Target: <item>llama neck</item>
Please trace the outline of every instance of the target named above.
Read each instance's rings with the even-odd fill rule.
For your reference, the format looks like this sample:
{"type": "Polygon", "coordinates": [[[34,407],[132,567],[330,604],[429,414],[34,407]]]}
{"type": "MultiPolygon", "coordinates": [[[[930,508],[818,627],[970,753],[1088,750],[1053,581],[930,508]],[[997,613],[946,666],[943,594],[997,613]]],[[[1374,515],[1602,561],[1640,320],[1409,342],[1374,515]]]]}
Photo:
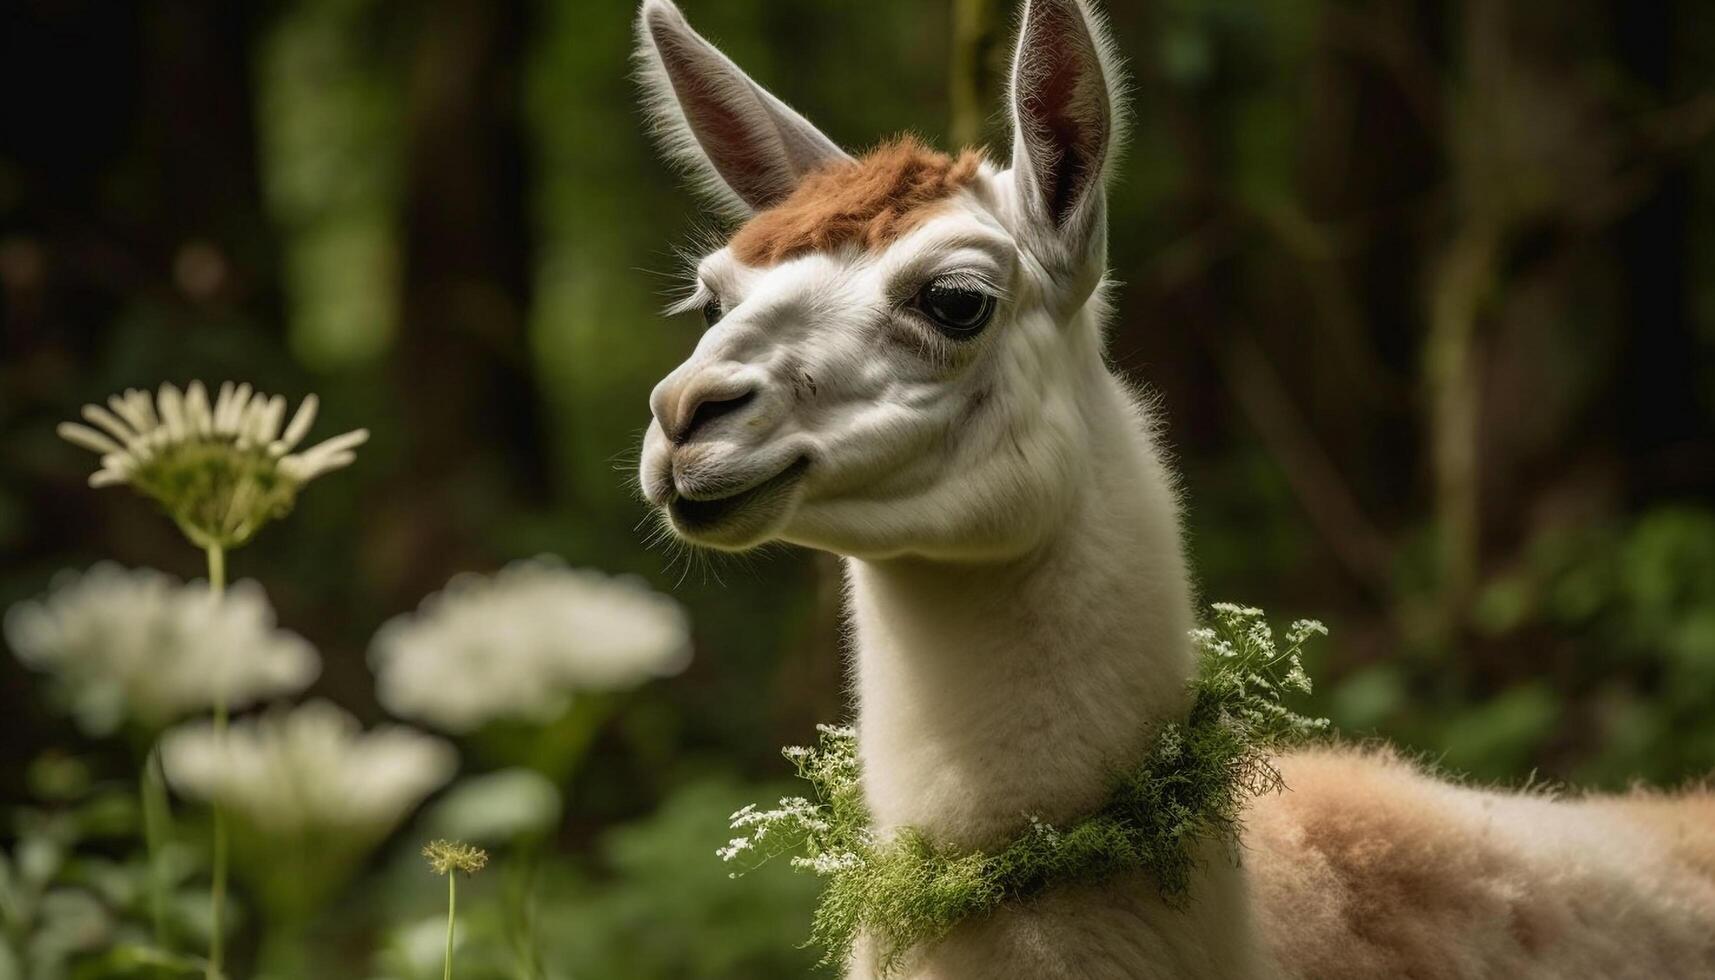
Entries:
{"type": "Polygon", "coordinates": [[[1088,470],[1071,499],[1063,521],[1029,555],[989,565],[953,564],[914,558],[847,562],[855,632],[859,743],[868,801],[880,831],[911,825],[953,845],[991,847],[1016,834],[1030,816],[1063,825],[1101,806],[1112,770],[1140,758],[1153,727],[1184,714],[1193,655],[1186,635],[1193,617],[1171,483],[1137,410],[1115,379],[1098,367],[1084,409],[1089,425],[1088,470]]]}

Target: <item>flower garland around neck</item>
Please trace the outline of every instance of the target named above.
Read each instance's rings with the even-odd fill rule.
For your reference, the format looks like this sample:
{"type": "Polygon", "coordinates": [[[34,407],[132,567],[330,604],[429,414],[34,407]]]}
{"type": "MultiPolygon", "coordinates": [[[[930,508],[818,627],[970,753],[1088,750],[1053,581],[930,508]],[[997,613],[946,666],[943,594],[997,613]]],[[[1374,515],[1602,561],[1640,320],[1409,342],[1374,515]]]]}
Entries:
{"type": "Polygon", "coordinates": [[[910,826],[884,838],[877,835],[863,798],[854,728],[822,725],[816,748],[790,747],[783,752],[812,787],[812,796],[783,798],[776,810],[745,806],[729,820],[738,836],[717,853],[726,862],[748,857],[750,868],[780,853],[790,853],[792,867],[811,871],[825,880],[808,943],[821,949],[823,966],[847,960],[860,933],[870,939],[882,974],[893,972],[912,949],[934,943],[959,924],[1058,884],[1096,882],[1127,872],[1151,874],[1163,899],[1174,906],[1186,902],[1203,843],[1219,842],[1236,861],[1245,802],[1284,787],[1272,758],[1280,749],[1328,728],[1328,721],[1296,715],[1280,702],[1287,692],[1310,693],[1311,683],[1300,662],[1301,647],[1313,635],[1328,632],[1312,619],[1294,622],[1279,643],[1260,610],[1220,602],[1212,606],[1211,624],[1190,633],[1198,653],[1189,717],[1160,728],[1140,763],[1114,775],[1109,799],[1101,809],[1066,827],[1054,827],[1032,816],[1021,834],[996,852],[966,851],[943,845],[910,826]]]}

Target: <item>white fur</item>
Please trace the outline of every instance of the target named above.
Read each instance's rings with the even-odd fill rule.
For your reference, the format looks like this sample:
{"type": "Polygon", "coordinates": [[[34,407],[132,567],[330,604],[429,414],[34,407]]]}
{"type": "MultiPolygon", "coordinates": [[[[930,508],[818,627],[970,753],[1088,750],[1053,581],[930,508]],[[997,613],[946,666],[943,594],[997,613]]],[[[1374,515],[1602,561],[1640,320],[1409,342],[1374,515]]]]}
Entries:
{"type": "MultiPolygon", "coordinates": [[[[1032,0],[1021,34],[1029,39],[1039,13],[1084,35],[1045,43],[1079,62],[1041,65],[1025,47],[1013,83],[1014,118],[1022,133],[1042,110],[1040,80],[1094,71],[1049,111],[1106,115],[1072,120],[1105,138],[1057,218],[1043,196],[1044,172],[1078,148],[1053,145],[1049,128],[1019,140],[1010,170],[990,168],[922,225],[877,255],[850,248],[749,268],[724,248],[703,259],[689,309],[718,296],[727,314],[654,392],[640,475],[646,496],[688,541],[734,551],[780,540],[845,555],[865,793],[881,831],[912,825],[957,846],[993,847],[1017,833],[1030,815],[1065,824],[1099,806],[1108,769],[1135,759],[1156,725],[1184,714],[1193,614],[1174,484],[1147,405],[1105,366],[1102,339],[1105,208],[1102,181],[1120,137],[1109,40],[1083,0],[1032,0]],[[950,271],[984,281],[1001,300],[992,324],[974,340],[948,341],[903,307],[919,284],[950,271]],[[662,428],[700,403],[751,397],[675,445],[662,428]],[[718,501],[749,492],[744,504],[710,527],[681,520],[685,501],[718,501]]],[[[1386,963],[1419,976],[1577,975],[1579,963],[1715,966],[1715,883],[1674,873],[1671,842],[1616,814],[1585,824],[1572,806],[1448,788],[1383,757],[1333,752],[1282,760],[1304,791],[1258,803],[1245,868],[1212,851],[1185,910],[1167,907],[1144,876],[1052,892],[961,928],[907,963],[909,978],[1240,977],[1353,975],[1351,963],[1386,963]],[[1401,850],[1393,863],[1372,857],[1402,840],[1425,844],[1443,832],[1481,856],[1499,895],[1514,887],[1526,912],[1565,901],[1556,888],[1585,888],[1589,899],[1553,923],[1588,920],[1583,931],[1547,926],[1555,953],[1522,954],[1534,932],[1479,928],[1476,903],[1439,909],[1440,958],[1382,939],[1376,959],[1354,958],[1376,930],[1365,915],[1413,916],[1411,896],[1384,910],[1376,896],[1417,872],[1425,905],[1460,882],[1435,876],[1456,863],[1401,850]],[[1610,838],[1627,842],[1624,859],[1567,863],[1610,838]],[[1603,932],[1605,920],[1628,923],[1629,934],[1603,932]]],[[[642,15],[683,23],[664,0],[649,0],[642,15]]],[[[861,947],[849,975],[871,977],[870,951],[861,947]]]]}

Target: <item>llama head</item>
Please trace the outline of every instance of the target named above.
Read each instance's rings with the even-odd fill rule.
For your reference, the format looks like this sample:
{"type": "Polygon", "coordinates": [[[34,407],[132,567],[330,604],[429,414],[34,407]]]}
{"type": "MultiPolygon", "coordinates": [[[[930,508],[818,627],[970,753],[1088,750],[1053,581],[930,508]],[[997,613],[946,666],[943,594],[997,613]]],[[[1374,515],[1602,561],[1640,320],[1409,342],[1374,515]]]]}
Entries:
{"type": "Polygon", "coordinates": [[[642,490],[684,540],[734,551],[778,540],[870,559],[906,554],[948,559],[999,558],[1027,550],[1056,522],[1087,453],[1082,393],[1104,380],[1098,310],[1106,247],[1104,177],[1120,138],[1111,51],[1101,22],[1083,0],[1028,0],[1012,65],[1009,99],[1015,139],[1009,166],[997,167],[972,150],[950,158],[905,136],[855,159],[759,85],[692,29],[669,0],[645,0],[638,20],[640,70],[657,130],[669,154],[744,223],[725,245],[699,261],[693,293],[677,309],[703,311],[708,327],[691,356],[654,388],[641,465],[642,490]]]}

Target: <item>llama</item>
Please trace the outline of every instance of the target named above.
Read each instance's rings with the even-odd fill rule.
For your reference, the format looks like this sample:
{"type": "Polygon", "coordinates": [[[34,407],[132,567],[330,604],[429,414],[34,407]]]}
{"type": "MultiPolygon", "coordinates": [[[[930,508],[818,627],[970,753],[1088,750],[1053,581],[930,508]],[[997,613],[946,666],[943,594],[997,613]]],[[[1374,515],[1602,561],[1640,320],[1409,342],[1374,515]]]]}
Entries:
{"type": "MultiPolygon", "coordinates": [[[[1084,0],[1027,0],[1012,64],[1009,101],[1015,145],[1004,168],[973,152],[947,157],[905,137],[853,158],[698,35],[669,0],[645,0],[638,19],[639,61],[649,108],[666,151],[743,224],[726,245],[701,259],[684,311],[701,309],[708,325],[693,354],[654,388],[640,469],[642,493],[684,541],[733,552],[782,541],[844,557],[864,792],[878,832],[912,826],[956,848],[994,848],[1020,832],[1028,817],[1068,823],[1102,805],[1108,772],[1143,753],[1150,731],[1185,712],[1195,620],[1172,475],[1151,406],[1104,362],[1106,181],[1123,138],[1123,105],[1105,24],[1084,0]]],[[[1144,874],[1052,889],[958,928],[908,956],[898,975],[928,978],[1715,976],[1715,795],[1556,799],[1542,793],[1504,794],[1442,783],[1385,751],[1322,747],[1288,753],[1277,761],[1289,788],[1250,805],[1241,860],[1210,847],[1185,903],[1170,907],[1144,874]]],[[[855,979],[878,974],[874,944],[861,941],[846,971],[855,979]]]]}

